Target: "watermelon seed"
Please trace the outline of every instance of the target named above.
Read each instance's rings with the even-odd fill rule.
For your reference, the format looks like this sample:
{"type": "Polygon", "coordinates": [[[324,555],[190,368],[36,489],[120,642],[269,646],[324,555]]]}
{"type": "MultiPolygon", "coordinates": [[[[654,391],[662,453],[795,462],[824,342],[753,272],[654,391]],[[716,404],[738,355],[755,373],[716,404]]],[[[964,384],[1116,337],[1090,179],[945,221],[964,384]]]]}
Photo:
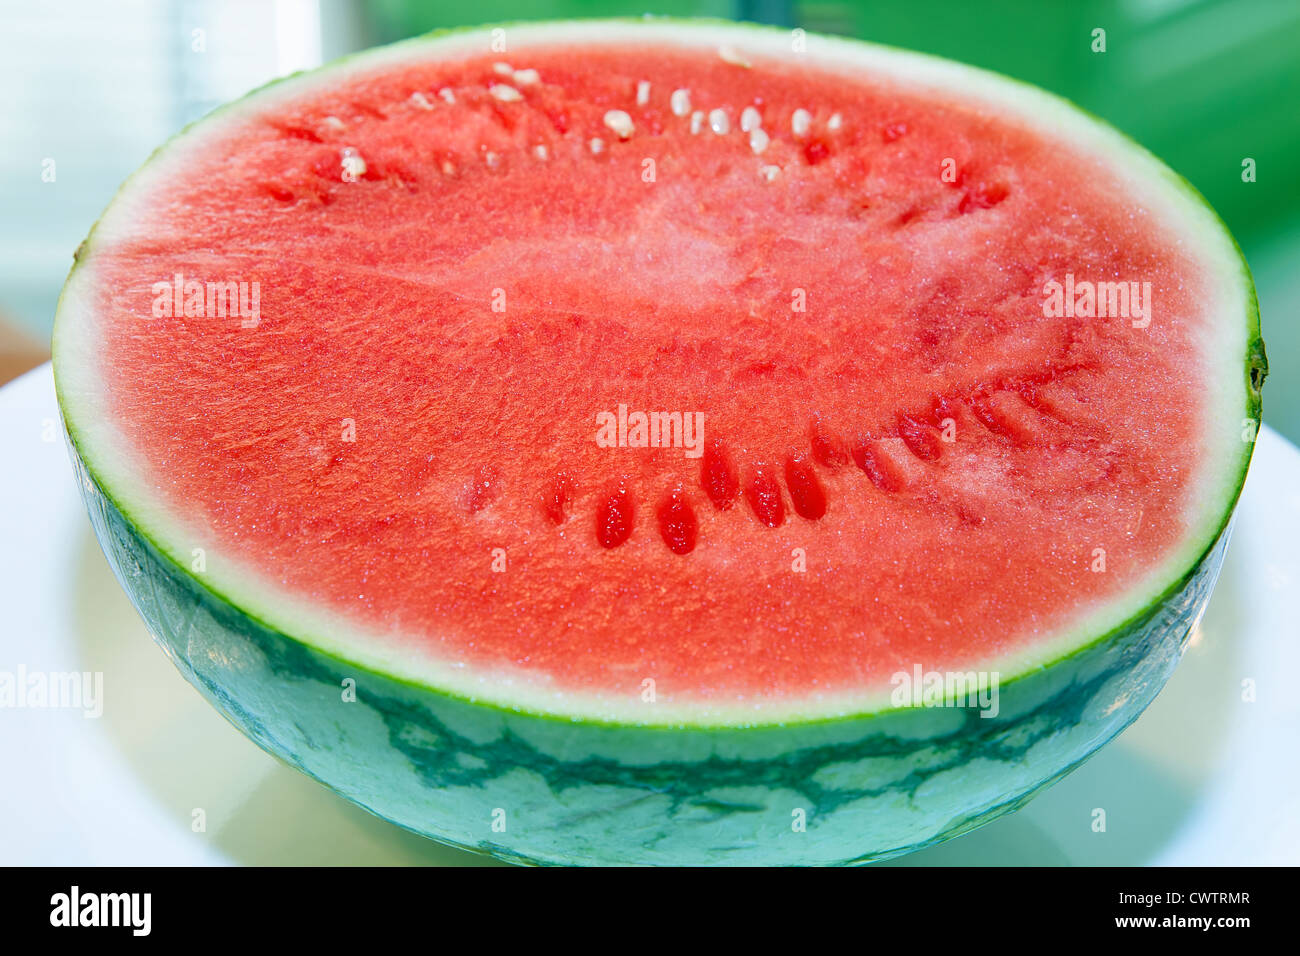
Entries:
{"type": "Polygon", "coordinates": [[[561,472],[555,475],[541,497],[543,512],[550,521],[557,526],[563,523],[567,516],[568,507],[572,500],[574,490],[572,481],[566,473],[561,472]]]}
{"type": "Polygon", "coordinates": [[[762,122],[761,116],[756,108],[752,106],[747,106],[742,112],[740,122],[742,132],[750,132],[761,127],[762,122]]]}
{"type": "Polygon", "coordinates": [[[299,126],[276,124],[272,124],[274,128],[284,135],[293,138],[316,143],[323,143],[324,139],[316,131],[299,126]]]}
{"type": "Polygon", "coordinates": [[[431,110],[433,107],[421,91],[416,91],[411,94],[410,99],[411,103],[417,108],[424,110],[431,110]]]}
{"type": "Polygon", "coordinates": [[[971,397],[969,404],[974,415],[987,429],[996,434],[1003,434],[1003,426],[994,413],[988,394],[980,393],[971,397]]]}
{"type": "Polygon", "coordinates": [[[724,45],[718,48],[719,57],[725,62],[747,69],[751,68],[752,64],[746,59],[733,47],[729,45],[724,45]]]}
{"type": "Polygon", "coordinates": [[[271,196],[278,201],[287,203],[294,202],[296,198],[291,189],[285,187],[275,183],[265,183],[263,189],[271,196]]]}
{"type": "Polygon", "coordinates": [[[489,93],[496,99],[502,102],[516,102],[522,100],[522,94],[514,87],[507,84],[492,84],[489,88],[489,93]]]}
{"type": "Polygon", "coordinates": [[[701,111],[696,111],[692,113],[690,121],[690,132],[693,134],[698,134],[702,127],[704,119],[704,113],[701,111]]]}
{"type": "Polygon", "coordinates": [[[888,463],[886,458],[875,450],[871,441],[864,437],[853,448],[853,457],[855,462],[877,487],[886,492],[898,492],[903,486],[903,480],[893,465],[888,463]]]}
{"type": "Polygon", "coordinates": [[[670,106],[673,114],[680,117],[684,117],[691,112],[690,91],[684,88],[680,88],[673,91],[670,97],[670,106]]]}
{"type": "Polygon", "coordinates": [[[925,211],[920,205],[912,205],[893,219],[891,224],[896,228],[901,228],[920,218],[925,211]]]}
{"type": "Polygon", "coordinates": [[[604,125],[614,132],[622,140],[628,140],[632,135],[635,128],[631,116],[623,110],[609,110],[604,115],[603,119],[604,125]]]}
{"type": "Polygon", "coordinates": [[[636,90],[636,103],[641,106],[648,105],[651,86],[649,81],[642,80],[638,82],[636,90]]]}
{"type": "Polygon", "coordinates": [[[793,134],[797,137],[803,137],[809,131],[811,124],[811,115],[806,109],[800,108],[794,111],[791,118],[791,129],[793,134]]]}
{"type": "Polygon", "coordinates": [[[502,62],[497,62],[493,64],[493,70],[498,74],[504,76],[513,76],[514,71],[510,64],[502,62]]]}
{"type": "Polygon", "coordinates": [[[762,154],[770,143],[770,139],[767,133],[761,128],[756,128],[750,132],[749,143],[751,149],[756,156],[762,154]]]}
{"type": "Polygon", "coordinates": [[[513,80],[517,85],[522,86],[534,85],[540,82],[540,78],[538,70],[529,68],[531,69],[516,70],[512,75],[513,80]]]}
{"type": "Polygon", "coordinates": [[[941,452],[940,439],[934,433],[932,429],[923,422],[908,414],[899,414],[898,419],[898,428],[900,436],[909,449],[920,459],[930,461],[937,459],[941,452]]]}
{"type": "Polygon", "coordinates": [[[730,123],[726,113],[721,108],[710,111],[708,115],[709,126],[714,133],[718,135],[724,135],[730,131],[730,123]]]}
{"type": "Polygon", "coordinates": [[[353,182],[365,175],[368,167],[364,159],[354,147],[345,147],[341,152],[341,158],[340,162],[344,181],[353,182]]]}
{"type": "Polygon", "coordinates": [[[449,88],[444,87],[439,90],[438,94],[443,100],[449,104],[453,104],[456,102],[454,92],[449,88]]]}
{"type": "Polygon", "coordinates": [[[827,128],[832,131],[837,131],[841,129],[843,121],[841,114],[839,112],[832,114],[827,123],[827,128]]]}
{"type": "Polygon", "coordinates": [[[620,486],[601,501],[596,513],[596,528],[598,541],[603,547],[611,549],[623,543],[630,535],[633,525],[634,511],[632,499],[626,488],[620,486]]]}
{"type": "Polygon", "coordinates": [[[806,457],[792,452],[786,459],[784,465],[785,476],[795,512],[806,519],[817,520],[824,516],[826,509],[826,498],[825,493],[813,467],[806,457]]]}
{"type": "Polygon", "coordinates": [[[774,181],[780,172],[780,167],[775,165],[765,165],[760,167],[760,173],[766,181],[770,182],[774,181]]]}
{"type": "Polygon", "coordinates": [[[784,505],[779,484],[766,465],[758,464],[753,467],[745,489],[745,496],[753,512],[760,522],[770,528],[780,527],[784,519],[784,505]]]}
{"type": "Polygon", "coordinates": [[[902,122],[897,122],[886,125],[883,129],[881,135],[883,142],[888,143],[893,142],[907,134],[908,128],[906,124],[902,122]]]}
{"type": "Polygon", "coordinates": [[[829,156],[830,152],[829,147],[818,139],[807,144],[804,149],[804,156],[809,165],[817,165],[829,156]]]}
{"type": "Polygon", "coordinates": [[[533,152],[537,159],[544,161],[549,158],[549,154],[547,148],[544,144],[539,144],[534,147],[533,152]]]}
{"type": "Polygon", "coordinates": [[[957,208],[957,212],[962,215],[984,209],[992,208],[1006,199],[1009,194],[1009,188],[1003,184],[995,183],[990,185],[981,185],[967,191],[963,196],[957,208]]]}
{"type": "Polygon", "coordinates": [[[589,143],[589,148],[593,154],[599,154],[605,149],[605,144],[603,140],[599,138],[592,138],[589,143]]]}
{"type": "Polygon", "coordinates": [[[849,455],[841,439],[825,422],[820,414],[814,414],[810,422],[810,445],[814,459],[828,468],[837,468],[848,463],[849,455]]]}
{"type": "Polygon", "coordinates": [[[701,484],[706,494],[718,510],[729,509],[739,491],[739,479],[734,465],[725,444],[719,439],[712,439],[706,444],[701,461],[701,484]]]}
{"type": "Polygon", "coordinates": [[[670,492],[662,501],[657,510],[661,536],[668,547],[675,554],[684,555],[693,550],[696,543],[698,526],[694,510],[681,488],[677,488],[670,492]]]}

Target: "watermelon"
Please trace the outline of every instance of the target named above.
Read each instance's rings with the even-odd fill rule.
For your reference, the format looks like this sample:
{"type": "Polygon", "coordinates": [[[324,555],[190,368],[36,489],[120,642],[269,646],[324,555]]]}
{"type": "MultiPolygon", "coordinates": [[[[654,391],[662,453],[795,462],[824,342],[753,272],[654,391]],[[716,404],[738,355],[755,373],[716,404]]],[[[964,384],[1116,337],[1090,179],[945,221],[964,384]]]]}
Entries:
{"type": "Polygon", "coordinates": [[[833,864],[875,861],[955,836],[1019,806],[1121,732],[1161,690],[1210,595],[1251,452],[1266,367],[1251,276],[1225,227],[1188,184],[1111,128],[1047,93],[960,64],[857,42],[717,22],[597,21],[520,25],[431,34],[275,82],[182,131],[127,182],[78,252],[58,308],[53,350],[60,406],[91,519],[111,564],[157,641],[188,680],[255,743],[379,816],[438,840],[530,863],[833,864]]]}

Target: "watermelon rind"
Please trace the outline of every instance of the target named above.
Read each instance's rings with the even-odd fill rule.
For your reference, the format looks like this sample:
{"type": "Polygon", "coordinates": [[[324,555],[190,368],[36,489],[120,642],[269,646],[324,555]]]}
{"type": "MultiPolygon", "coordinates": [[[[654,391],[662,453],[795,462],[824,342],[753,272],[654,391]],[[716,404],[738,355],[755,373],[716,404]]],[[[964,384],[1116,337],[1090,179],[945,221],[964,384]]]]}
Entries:
{"type": "MultiPolygon", "coordinates": [[[[80,249],[57,310],[53,349],[59,400],[71,452],[94,529],[119,580],[162,647],[189,681],[256,744],[378,815],[435,839],[524,863],[792,864],[870,862],[955,836],[1014,808],[1077,765],[1131,723],[1164,686],[1205,607],[1223,559],[1231,517],[1248,467],[1266,369],[1255,291],[1239,248],[1198,192],[1139,146],[1061,99],[1004,77],[919,54],[809,34],[810,48],[845,65],[893,63],[961,90],[1086,130],[1155,197],[1215,266],[1213,286],[1224,298],[1212,448],[1221,451],[1182,548],[1139,589],[1130,591],[1072,630],[1017,658],[990,663],[1002,674],[997,717],[962,708],[897,708],[884,699],[826,700],[796,708],[646,709],[485,683],[457,683],[446,673],[378,653],[238,570],[190,571],[188,534],[156,502],[115,446],[115,431],[98,414],[93,316],[85,306],[97,244],[145,227],[131,220],[133,198],[155,177],[174,174],[203,132],[335,75],[486,43],[493,26],[436,33],[352,56],[313,72],[278,80],[181,131],[129,179],[80,249]]],[[[719,21],[619,20],[503,25],[514,43],[642,40],[767,46],[788,42],[788,31],[719,21]]]]}

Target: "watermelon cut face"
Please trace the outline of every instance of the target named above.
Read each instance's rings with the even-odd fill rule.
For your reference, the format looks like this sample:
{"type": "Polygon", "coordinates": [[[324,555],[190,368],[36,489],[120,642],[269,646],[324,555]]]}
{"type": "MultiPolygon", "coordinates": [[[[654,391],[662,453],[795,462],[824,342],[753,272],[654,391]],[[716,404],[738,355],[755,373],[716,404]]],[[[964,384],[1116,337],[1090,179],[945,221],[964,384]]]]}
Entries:
{"type": "Polygon", "coordinates": [[[439,839],[536,862],[780,863],[868,861],[954,835],[1018,805],[1118,733],[1161,688],[1209,595],[1250,453],[1265,365],[1252,283],[1231,237],[1191,187],[1121,135],[1044,92],[946,61],[843,41],[726,24],[587,21],[465,31],[409,41],[270,85],[184,131],[128,182],[79,252],[56,318],[55,367],[61,405],[95,527],[124,586],[180,669],[256,742],[382,816],[439,839]],[[933,675],[969,678],[988,693],[980,706],[941,706],[920,691],[933,675]]]}

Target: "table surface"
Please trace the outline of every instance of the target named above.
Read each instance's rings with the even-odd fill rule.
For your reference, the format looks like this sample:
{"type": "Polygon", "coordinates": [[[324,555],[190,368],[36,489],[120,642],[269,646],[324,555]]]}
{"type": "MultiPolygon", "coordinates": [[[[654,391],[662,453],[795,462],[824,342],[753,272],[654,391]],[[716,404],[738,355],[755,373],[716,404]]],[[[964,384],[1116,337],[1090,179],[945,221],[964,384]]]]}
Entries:
{"type": "MultiPolygon", "coordinates": [[[[0,864],[359,864],[492,865],[490,860],[417,837],[365,812],[256,748],[208,705],[154,646],[99,550],[79,498],[59,428],[50,367],[46,364],[0,389],[0,671],[102,671],[106,706],[98,719],[67,709],[0,709],[0,864]],[[191,826],[198,809],[207,821],[202,833],[191,826]]],[[[1020,811],[956,840],[910,855],[888,865],[1026,864],[1061,865],[1300,864],[1300,700],[1285,674],[1300,673],[1300,625],[1289,601],[1300,582],[1300,451],[1264,428],[1237,516],[1228,557],[1208,611],[1172,681],[1138,721],[1090,761],[1020,811]],[[1097,808],[1105,810],[1106,832],[1092,829],[1097,808]]]]}

